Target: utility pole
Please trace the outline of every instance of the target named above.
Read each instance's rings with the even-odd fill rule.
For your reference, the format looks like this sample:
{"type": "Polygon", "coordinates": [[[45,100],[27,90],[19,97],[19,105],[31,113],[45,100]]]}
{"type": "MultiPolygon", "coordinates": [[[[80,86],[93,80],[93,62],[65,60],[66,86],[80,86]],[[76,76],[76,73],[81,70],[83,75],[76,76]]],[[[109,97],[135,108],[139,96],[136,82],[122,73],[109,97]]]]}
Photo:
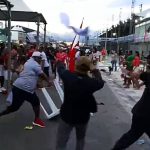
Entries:
{"type": "MultiPolygon", "coordinates": [[[[118,37],[117,35],[118,39],[121,35],[120,30],[121,32],[121,22],[122,12],[122,8],[120,8],[119,16],[119,20],[118,33],[118,37]]],[[[118,40],[117,47],[117,53],[119,53],[120,45],[119,46],[119,42],[118,40]]]]}
{"type": "MultiPolygon", "coordinates": [[[[131,13],[130,24],[129,31],[129,35],[133,34],[133,30],[134,22],[135,21],[134,18],[135,18],[134,15],[134,9],[136,0],[132,0],[131,9],[131,13]]],[[[129,51],[129,47],[130,45],[128,41],[128,43],[128,49],[129,51]]]]}
{"type": "Polygon", "coordinates": [[[143,4],[141,4],[139,5],[140,9],[140,12],[142,12],[143,6],[143,4]]]}
{"type": "Polygon", "coordinates": [[[129,35],[133,33],[133,29],[134,15],[134,10],[135,4],[135,0],[132,0],[131,10],[131,14],[130,25],[129,35]]]}
{"type": "Polygon", "coordinates": [[[114,13],[112,16],[112,27],[110,33],[111,31],[110,39],[111,37],[110,46],[110,50],[112,50],[112,44],[113,32],[114,20],[114,13]]]}
{"type": "Polygon", "coordinates": [[[107,49],[107,39],[108,29],[106,29],[106,33],[105,46],[106,51],[107,49]]]}

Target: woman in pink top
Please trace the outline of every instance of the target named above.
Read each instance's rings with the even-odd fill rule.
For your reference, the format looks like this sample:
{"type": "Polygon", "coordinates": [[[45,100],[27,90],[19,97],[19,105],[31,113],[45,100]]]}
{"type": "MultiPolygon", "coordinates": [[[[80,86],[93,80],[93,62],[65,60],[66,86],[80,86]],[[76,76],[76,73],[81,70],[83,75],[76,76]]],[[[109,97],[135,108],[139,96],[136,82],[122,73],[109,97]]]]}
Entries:
{"type": "Polygon", "coordinates": [[[135,68],[139,67],[140,63],[140,57],[137,55],[136,55],[133,61],[133,65],[135,68]]]}
{"type": "Polygon", "coordinates": [[[133,70],[132,74],[131,78],[132,76],[133,87],[137,89],[139,89],[140,85],[139,87],[139,77],[142,72],[139,66],[140,66],[140,61],[141,63],[140,59],[139,52],[136,51],[135,57],[133,61],[133,70]]]}

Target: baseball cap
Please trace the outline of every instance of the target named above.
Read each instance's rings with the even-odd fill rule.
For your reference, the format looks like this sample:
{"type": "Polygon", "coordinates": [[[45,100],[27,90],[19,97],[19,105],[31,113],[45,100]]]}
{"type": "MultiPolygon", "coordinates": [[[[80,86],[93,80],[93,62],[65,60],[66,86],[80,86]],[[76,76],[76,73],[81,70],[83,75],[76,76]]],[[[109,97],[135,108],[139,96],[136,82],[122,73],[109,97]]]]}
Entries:
{"type": "Polygon", "coordinates": [[[32,57],[42,57],[42,55],[39,51],[35,51],[34,53],[33,51],[32,57]]]}

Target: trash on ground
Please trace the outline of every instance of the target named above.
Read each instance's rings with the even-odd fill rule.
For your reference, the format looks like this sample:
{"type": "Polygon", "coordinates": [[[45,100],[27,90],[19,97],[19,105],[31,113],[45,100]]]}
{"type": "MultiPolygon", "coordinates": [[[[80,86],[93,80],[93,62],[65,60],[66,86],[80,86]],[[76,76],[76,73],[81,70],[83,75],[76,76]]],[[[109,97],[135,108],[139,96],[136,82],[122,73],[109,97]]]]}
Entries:
{"type": "Polygon", "coordinates": [[[141,139],[136,142],[138,143],[136,144],[141,145],[145,143],[144,139],[141,139]]]}
{"type": "Polygon", "coordinates": [[[25,128],[23,129],[28,130],[32,130],[33,128],[33,126],[25,126],[25,128]]]}

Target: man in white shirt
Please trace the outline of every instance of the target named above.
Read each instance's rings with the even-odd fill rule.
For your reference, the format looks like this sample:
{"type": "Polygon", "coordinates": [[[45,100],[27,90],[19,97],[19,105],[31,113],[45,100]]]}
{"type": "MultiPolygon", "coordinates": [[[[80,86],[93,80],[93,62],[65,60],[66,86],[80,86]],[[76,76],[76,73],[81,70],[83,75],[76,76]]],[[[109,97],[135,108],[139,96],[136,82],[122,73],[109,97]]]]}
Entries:
{"type": "Polygon", "coordinates": [[[47,57],[44,51],[44,47],[42,46],[40,46],[39,51],[40,52],[41,52],[42,59],[42,63],[40,64],[42,64],[42,68],[45,74],[49,77],[49,64],[47,58],[47,57]]]}
{"type": "Polygon", "coordinates": [[[12,104],[6,108],[7,109],[1,112],[0,111],[0,116],[1,116],[17,111],[22,105],[24,101],[28,101],[32,106],[35,116],[35,118],[33,124],[34,125],[41,127],[45,127],[45,126],[44,122],[40,119],[40,102],[38,97],[35,92],[37,84],[38,78],[39,76],[46,80],[50,85],[49,79],[43,71],[40,64],[41,60],[41,53],[36,51],[32,54],[32,57],[24,64],[24,68],[23,70],[13,84],[12,91],[12,104]]]}

